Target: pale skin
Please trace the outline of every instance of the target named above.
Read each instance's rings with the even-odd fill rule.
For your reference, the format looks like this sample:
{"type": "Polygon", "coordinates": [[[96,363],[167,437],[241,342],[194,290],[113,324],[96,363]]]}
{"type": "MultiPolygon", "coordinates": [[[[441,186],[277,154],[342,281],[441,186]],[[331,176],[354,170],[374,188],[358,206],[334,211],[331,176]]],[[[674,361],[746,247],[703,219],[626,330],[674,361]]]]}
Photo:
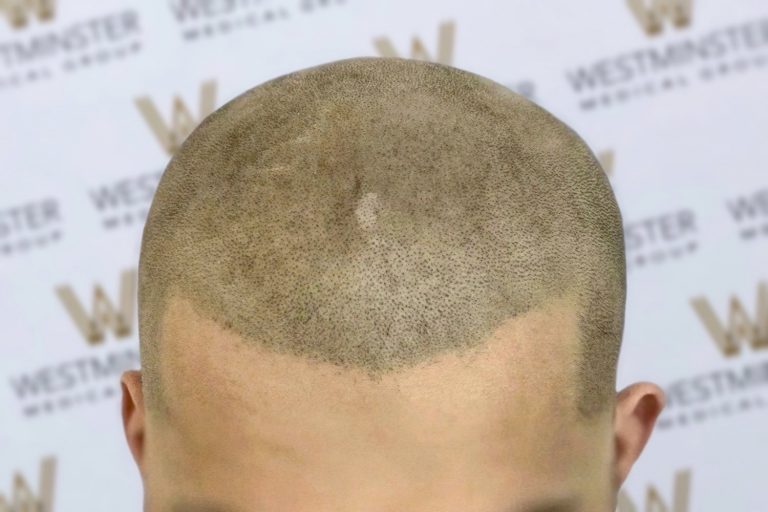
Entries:
{"type": "Polygon", "coordinates": [[[362,372],[271,353],[246,343],[199,312],[184,298],[172,299],[164,316],[161,372],[171,415],[163,418],[145,409],[140,371],[126,371],[122,377],[124,427],[128,444],[142,476],[147,512],[614,512],[618,490],[648,441],[666,397],[653,382],[636,382],[616,394],[615,407],[589,425],[577,422],[573,401],[573,352],[576,348],[575,309],[566,298],[503,323],[480,349],[462,356],[446,355],[429,364],[372,381],[362,372]]]}

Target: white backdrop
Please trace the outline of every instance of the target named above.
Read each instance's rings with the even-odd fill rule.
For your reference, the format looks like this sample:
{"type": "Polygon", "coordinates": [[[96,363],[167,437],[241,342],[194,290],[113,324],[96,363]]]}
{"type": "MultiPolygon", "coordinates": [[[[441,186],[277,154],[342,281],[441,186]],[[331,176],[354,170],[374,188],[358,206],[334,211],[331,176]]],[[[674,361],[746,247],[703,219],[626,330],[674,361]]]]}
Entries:
{"type": "Polygon", "coordinates": [[[0,55],[0,497],[0,512],[67,512],[140,511],[142,486],[123,439],[119,411],[119,375],[123,369],[139,366],[134,287],[141,228],[158,179],[176,144],[211,110],[254,85],[297,69],[352,56],[395,54],[437,60],[487,76],[530,97],[574,128],[601,159],[613,183],[625,220],[629,275],[627,317],[618,386],[649,379],[665,388],[670,403],[621,494],[620,512],[768,512],[765,476],[768,463],[768,94],[768,3],[764,0],[625,1],[579,0],[386,0],[64,0],[52,1],[0,0],[0,55]]]}

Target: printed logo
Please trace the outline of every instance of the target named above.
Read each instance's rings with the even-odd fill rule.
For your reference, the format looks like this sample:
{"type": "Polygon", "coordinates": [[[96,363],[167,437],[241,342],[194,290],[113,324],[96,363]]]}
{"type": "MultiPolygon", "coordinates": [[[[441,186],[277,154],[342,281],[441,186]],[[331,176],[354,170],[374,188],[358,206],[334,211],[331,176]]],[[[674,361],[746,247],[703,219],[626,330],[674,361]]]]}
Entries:
{"type": "Polygon", "coordinates": [[[35,16],[41,21],[47,21],[53,19],[55,12],[55,0],[0,0],[0,10],[4,13],[12,27],[19,28],[27,26],[29,16],[35,16]]]}
{"type": "Polygon", "coordinates": [[[632,500],[628,494],[623,490],[619,492],[616,512],[639,512],[643,511],[666,512],[689,512],[690,493],[691,485],[691,470],[685,469],[676,472],[674,479],[672,495],[671,499],[663,499],[663,494],[659,492],[655,486],[649,485],[647,488],[644,507],[637,506],[636,502],[632,500]]]}
{"type": "Polygon", "coordinates": [[[609,149],[610,150],[604,150],[598,153],[596,156],[603,170],[608,177],[612,177],[613,175],[615,155],[614,156],[614,151],[609,149]]]}
{"type": "Polygon", "coordinates": [[[107,230],[113,230],[120,227],[143,226],[147,215],[156,189],[163,174],[161,170],[124,178],[94,187],[88,192],[93,205],[101,216],[102,227],[107,230]]]}
{"type": "Polygon", "coordinates": [[[60,241],[62,237],[62,221],[59,202],[51,197],[41,200],[33,201],[8,208],[0,209],[0,257],[19,255],[31,250],[43,248],[60,241]]]}
{"type": "Polygon", "coordinates": [[[37,492],[33,491],[32,487],[20,472],[16,472],[13,477],[12,487],[10,497],[6,498],[0,493],[0,512],[53,512],[54,485],[56,464],[54,457],[46,457],[41,462],[39,476],[39,483],[37,492]]]}
{"type": "MultiPolygon", "coordinates": [[[[448,20],[441,23],[438,28],[436,51],[434,55],[429,51],[423,41],[417,35],[412,38],[409,58],[428,61],[448,65],[453,65],[456,26],[454,20],[448,20]]],[[[536,102],[536,84],[530,80],[520,80],[516,82],[505,83],[504,86],[523,96],[530,101],[536,102]]],[[[373,44],[378,54],[384,57],[401,57],[389,37],[384,36],[373,39],[373,44]]]]}
{"type": "Polygon", "coordinates": [[[754,361],[768,346],[768,282],[760,282],[757,287],[756,306],[753,315],[738,296],[731,296],[725,317],[718,315],[709,300],[701,295],[690,300],[693,311],[716,348],[726,361],[735,361],[728,367],[705,371],[700,374],[680,379],[669,384],[665,390],[667,403],[657,423],[660,430],[675,426],[685,426],[720,417],[727,417],[756,410],[768,409],[768,359],[754,361]],[[738,354],[751,357],[735,359],[738,354]]]}
{"type": "Polygon", "coordinates": [[[139,368],[140,356],[135,344],[124,345],[124,341],[117,347],[103,342],[108,332],[117,339],[133,338],[136,292],[136,269],[121,272],[117,301],[108,295],[100,284],[94,285],[90,312],[68,284],[56,288],[55,292],[79,335],[84,339],[88,353],[78,357],[45,365],[13,375],[8,380],[23,415],[29,418],[66,411],[74,407],[102,402],[119,396],[119,378],[124,370],[139,368]]]}
{"type": "Polygon", "coordinates": [[[170,121],[166,123],[153,101],[147,96],[136,98],[135,102],[137,107],[162,147],[169,155],[173,155],[187,137],[201,121],[215,110],[216,82],[212,79],[201,84],[198,105],[198,113],[196,117],[179,96],[175,96],[172,105],[170,121]]]}
{"type": "MultiPolygon", "coordinates": [[[[597,56],[589,62],[574,65],[565,70],[564,75],[581,110],[588,111],[609,108],[618,108],[630,102],[652,99],[661,95],[680,93],[698,84],[711,83],[765,70],[768,66],[768,39],[765,35],[768,24],[768,18],[763,17],[706,29],[702,31],[687,30],[681,33],[681,37],[653,39],[654,43],[642,47],[618,49],[616,53],[597,56]]],[[[690,19],[690,0],[632,0],[630,4],[642,26],[652,33],[659,32],[663,19],[671,19],[676,25],[687,24],[690,19]]]]}
{"type": "Polygon", "coordinates": [[[737,224],[739,237],[745,241],[751,241],[761,236],[768,236],[768,188],[763,188],[751,193],[742,195],[727,201],[727,207],[733,221],[737,224]]]}
{"type": "Polygon", "coordinates": [[[301,15],[306,15],[325,10],[334,6],[346,4],[347,0],[300,0],[296,2],[281,2],[286,5],[274,5],[278,2],[266,2],[262,0],[215,1],[209,0],[167,0],[172,14],[181,29],[181,36],[187,43],[235,33],[252,31],[271,26],[278,22],[286,21],[301,15]]]}
{"type": "MultiPolygon", "coordinates": [[[[453,59],[455,36],[455,25],[454,21],[450,20],[440,24],[438,29],[437,50],[434,59],[428,51],[425,45],[417,35],[413,37],[411,45],[410,58],[414,59],[430,61],[447,65],[452,65],[453,59]]],[[[379,54],[383,57],[399,57],[399,55],[390,39],[384,36],[374,39],[373,43],[379,54]]]]}
{"type": "Polygon", "coordinates": [[[43,30],[19,31],[10,40],[0,41],[0,91],[22,87],[80,71],[109,65],[129,58],[140,52],[142,48],[140,21],[138,11],[130,9],[112,13],[101,13],[89,19],[79,20],[63,25],[54,21],[54,0],[0,0],[0,17],[6,17],[14,29],[28,25],[33,17],[46,22],[43,30]]]}
{"type": "Polygon", "coordinates": [[[699,248],[698,233],[698,224],[695,212],[689,209],[683,209],[628,222],[624,225],[624,233],[627,267],[627,272],[651,266],[678,261],[696,252],[699,248]]]}
{"type": "Polygon", "coordinates": [[[754,319],[749,313],[744,305],[737,296],[732,296],[729,303],[727,327],[718,317],[707,298],[702,296],[691,299],[691,305],[718,348],[725,357],[732,357],[741,353],[742,346],[748,344],[755,350],[768,348],[768,282],[759,282],[757,289],[757,294],[755,314],[754,319]]]}
{"type": "Polygon", "coordinates": [[[663,26],[663,19],[668,19],[675,27],[680,28],[690,26],[693,7],[693,0],[627,0],[628,6],[643,29],[649,35],[655,35],[661,33],[663,26]]]}
{"type": "Polygon", "coordinates": [[[90,315],[69,285],[63,285],[56,288],[56,293],[80,332],[89,344],[94,345],[103,342],[106,331],[111,331],[116,338],[131,336],[135,298],[136,276],[134,270],[127,270],[122,273],[120,281],[119,301],[117,307],[99,284],[94,285],[92,305],[92,311],[90,315]]]}

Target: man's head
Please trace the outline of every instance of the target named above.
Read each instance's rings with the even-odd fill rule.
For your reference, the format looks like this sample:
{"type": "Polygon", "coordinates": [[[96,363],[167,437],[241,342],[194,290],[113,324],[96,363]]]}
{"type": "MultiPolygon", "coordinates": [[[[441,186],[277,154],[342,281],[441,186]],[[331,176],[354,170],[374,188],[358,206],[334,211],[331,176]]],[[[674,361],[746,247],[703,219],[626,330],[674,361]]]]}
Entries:
{"type": "Polygon", "coordinates": [[[206,118],[171,160],[157,189],[144,232],[139,273],[139,306],[142,372],[127,372],[123,377],[125,431],[143,477],[147,512],[427,512],[603,512],[613,506],[616,493],[647,440],[663,403],[663,393],[651,383],[638,383],[615,395],[616,369],[623,327],[625,272],[621,218],[610,185],[591,152],[577,134],[546,111],[491,80],[448,66],[407,59],[355,58],[286,74],[245,92],[206,118]]]}

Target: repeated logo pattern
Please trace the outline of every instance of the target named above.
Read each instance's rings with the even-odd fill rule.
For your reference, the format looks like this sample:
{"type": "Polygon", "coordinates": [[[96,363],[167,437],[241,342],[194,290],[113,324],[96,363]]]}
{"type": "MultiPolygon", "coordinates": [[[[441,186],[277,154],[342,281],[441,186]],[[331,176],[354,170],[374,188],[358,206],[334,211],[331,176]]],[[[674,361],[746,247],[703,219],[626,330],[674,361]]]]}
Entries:
{"type": "Polygon", "coordinates": [[[120,283],[119,301],[116,305],[108,296],[100,284],[94,285],[92,308],[90,314],[76,295],[71,286],[67,285],[62,285],[56,288],[56,293],[83,337],[91,344],[101,343],[104,339],[105,331],[110,330],[117,337],[131,336],[136,297],[136,273],[133,269],[122,273],[120,283]]]}
{"type": "Polygon", "coordinates": [[[437,50],[433,57],[429,52],[420,37],[416,36],[413,37],[410,49],[410,54],[404,55],[399,54],[391,40],[385,36],[377,37],[374,41],[374,45],[380,55],[384,57],[404,57],[422,60],[432,61],[443,64],[449,65],[453,65],[453,59],[455,36],[455,21],[445,21],[440,24],[438,29],[437,50]]]}
{"type": "Polygon", "coordinates": [[[655,485],[648,485],[644,500],[640,501],[635,501],[624,491],[620,492],[616,512],[641,512],[645,511],[662,512],[691,512],[689,506],[691,490],[691,481],[692,477],[690,469],[684,469],[676,472],[674,479],[672,494],[672,498],[666,499],[663,497],[663,493],[659,491],[655,485]]]}
{"type": "Polygon", "coordinates": [[[743,346],[748,346],[755,350],[768,348],[768,283],[760,282],[757,287],[757,295],[755,315],[751,315],[745,305],[737,296],[733,296],[729,302],[727,316],[727,322],[722,321],[715,312],[709,301],[706,297],[696,297],[691,300],[691,304],[718,348],[724,356],[731,357],[741,354],[743,346]]]}
{"type": "Polygon", "coordinates": [[[7,498],[0,494],[0,512],[53,512],[56,463],[55,457],[46,457],[40,463],[39,484],[35,490],[24,475],[19,472],[14,473],[11,495],[7,498]]]}
{"type": "Polygon", "coordinates": [[[693,0],[626,0],[632,12],[641,26],[647,34],[652,35],[659,34],[662,30],[664,20],[668,19],[674,26],[679,28],[688,26],[691,22],[693,6],[693,0]]]}
{"type": "Polygon", "coordinates": [[[27,25],[30,16],[35,16],[41,21],[47,21],[53,19],[55,12],[55,0],[3,0],[0,3],[0,9],[5,15],[12,26],[17,29],[27,25]]]}
{"type": "Polygon", "coordinates": [[[170,120],[166,122],[150,97],[146,96],[139,97],[135,101],[137,107],[162,147],[168,154],[172,155],[202,119],[212,113],[216,108],[216,83],[213,79],[201,84],[199,97],[197,114],[193,113],[180,96],[175,96],[172,105],[170,120]]]}

